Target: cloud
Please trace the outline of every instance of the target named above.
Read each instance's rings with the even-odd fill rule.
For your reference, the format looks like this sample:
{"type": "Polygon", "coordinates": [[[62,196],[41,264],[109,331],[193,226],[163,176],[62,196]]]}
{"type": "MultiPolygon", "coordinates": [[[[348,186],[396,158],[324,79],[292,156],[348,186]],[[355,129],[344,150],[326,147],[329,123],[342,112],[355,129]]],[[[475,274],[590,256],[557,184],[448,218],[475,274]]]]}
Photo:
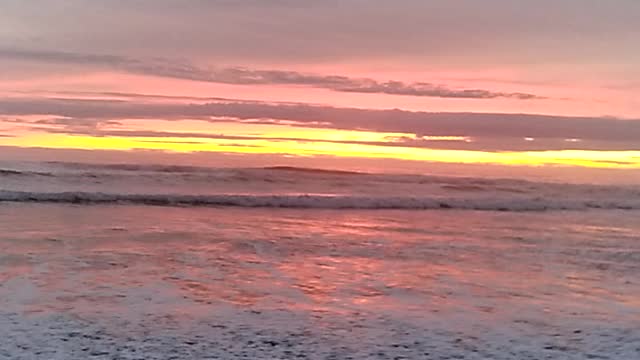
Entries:
{"type": "Polygon", "coordinates": [[[61,118],[44,119],[35,121],[34,123],[42,125],[61,125],[68,128],[91,128],[96,129],[101,126],[107,126],[122,125],[122,123],[117,121],[111,120],[103,120],[97,121],[93,119],[77,118],[66,118],[61,118]]]}
{"type": "Polygon", "coordinates": [[[55,44],[56,48],[91,53],[104,51],[140,55],[179,54],[188,58],[217,58],[226,63],[247,59],[260,63],[302,63],[336,61],[341,62],[410,60],[424,64],[463,63],[471,65],[501,65],[579,62],[589,64],[635,65],[638,61],[638,50],[634,46],[638,31],[637,20],[640,4],[637,0],[576,0],[546,1],[543,6],[537,1],[483,0],[430,1],[420,0],[309,0],[305,1],[283,0],[142,0],[128,1],[88,0],[47,1],[3,0],[0,23],[5,25],[0,35],[9,43],[24,45],[28,43],[55,44]]]}
{"type": "MultiPolygon", "coordinates": [[[[371,141],[316,139],[297,137],[282,137],[247,135],[233,135],[217,134],[194,132],[178,132],[143,130],[118,130],[51,128],[33,128],[44,132],[74,135],[84,135],[102,137],[125,137],[148,138],[176,138],[199,139],[222,140],[261,141],[288,141],[306,143],[311,143],[318,142],[323,143],[391,146],[424,147],[441,147],[448,142],[449,148],[456,148],[460,141],[452,140],[435,140],[408,138],[391,138],[386,141],[371,141]]],[[[155,142],[170,143],[193,144],[201,144],[205,142],[191,141],[182,141],[144,140],[140,142],[155,142]]]]}
{"type": "MultiPolygon", "coordinates": [[[[346,108],[298,103],[276,103],[228,99],[188,104],[172,102],[168,98],[162,103],[139,102],[137,98],[154,95],[132,94],[129,99],[113,100],[96,100],[61,98],[0,98],[0,115],[15,117],[34,115],[57,117],[52,119],[25,121],[36,127],[64,133],[83,133],[106,136],[117,136],[113,133],[104,132],[112,125],[125,125],[130,121],[199,119],[213,124],[222,122],[263,123],[284,126],[292,125],[313,128],[327,128],[343,130],[359,130],[400,133],[412,135],[406,138],[392,139],[385,145],[398,146],[468,149],[494,151],[546,150],[559,149],[624,150],[638,150],[640,146],[640,120],[626,120],[592,117],[570,117],[522,114],[452,113],[415,112],[395,109],[385,110],[346,108]],[[473,142],[451,141],[431,141],[423,136],[457,136],[471,138],[473,142]],[[581,139],[577,142],[570,142],[565,139],[581,139]]],[[[165,133],[157,133],[162,136],[191,137],[207,137],[202,134],[165,133]]],[[[118,136],[139,136],[156,137],[152,131],[132,133],[119,133],[118,136]]],[[[308,141],[308,139],[288,139],[292,141],[308,141]]]]}
{"type": "Polygon", "coordinates": [[[380,81],[368,78],[355,78],[338,75],[322,75],[280,70],[262,70],[237,67],[205,69],[186,62],[155,58],[146,60],[110,55],[83,54],[53,51],[6,49],[0,48],[0,58],[24,61],[49,62],[104,67],[132,73],[205,82],[239,85],[290,85],[326,89],[339,92],[397,95],[421,97],[455,98],[462,99],[484,99],[507,98],[523,100],[545,99],[545,97],[527,93],[515,92],[500,92],[483,89],[456,89],[441,85],[424,82],[380,81]]]}

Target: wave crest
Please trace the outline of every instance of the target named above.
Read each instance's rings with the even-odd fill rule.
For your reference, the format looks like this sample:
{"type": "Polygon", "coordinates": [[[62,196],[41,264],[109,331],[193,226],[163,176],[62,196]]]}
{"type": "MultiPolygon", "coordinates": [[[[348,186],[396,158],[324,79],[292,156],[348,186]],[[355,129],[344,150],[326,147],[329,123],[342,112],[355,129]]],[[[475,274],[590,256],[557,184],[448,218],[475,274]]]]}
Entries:
{"type": "Polygon", "coordinates": [[[516,199],[476,198],[472,199],[415,197],[383,197],[316,195],[253,195],[235,194],[201,195],[145,194],[120,194],[77,192],[43,193],[36,192],[0,191],[0,202],[16,202],[78,204],[128,204],[166,206],[194,206],[262,208],[334,209],[394,209],[417,210],[454,209],[494,211],[532,211],[610,209],[633,210],[640,209],[640,201],[566,200],[558,200],[535,198],[516,199]]]}

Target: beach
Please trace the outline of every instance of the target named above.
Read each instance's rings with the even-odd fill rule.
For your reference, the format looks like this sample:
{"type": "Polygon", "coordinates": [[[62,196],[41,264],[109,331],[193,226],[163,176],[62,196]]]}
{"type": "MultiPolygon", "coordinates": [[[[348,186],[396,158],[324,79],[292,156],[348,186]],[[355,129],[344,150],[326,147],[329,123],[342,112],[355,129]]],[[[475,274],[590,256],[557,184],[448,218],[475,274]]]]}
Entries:
{"type": "Polygon", "coordinates": [[[72,0],[62,1],[0,0],[0,360],[415,360],[640,360],[640,0],[515,1],[511,0],[339,0],[333,1],[289,0],[72,0]]]}
{"type": "Polygon", "coordinates": [[[634,359],[640,355],[640,284],[636,277],[640,270],[640,230],[635,211],[615,210],[512,212],[460,210],[361,210],[65,204],[7,202],[0,204],[0,338],[0,359],[433,359],[634,359]]]}

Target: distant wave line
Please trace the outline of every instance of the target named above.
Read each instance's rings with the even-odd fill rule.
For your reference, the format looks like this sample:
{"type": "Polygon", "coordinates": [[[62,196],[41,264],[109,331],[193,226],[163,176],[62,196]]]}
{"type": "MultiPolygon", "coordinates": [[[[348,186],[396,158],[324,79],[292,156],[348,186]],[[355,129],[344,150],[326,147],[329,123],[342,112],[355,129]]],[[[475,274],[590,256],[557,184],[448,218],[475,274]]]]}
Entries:
{"type": "Polygon", "coordinates": [[[82,205],[121,204],[163,206],[214,207],[271,208],[319,209],[368,209],[436,210],[460,209],[465,210],[500,211],[527,212],[559,210],[582,210],[597,209],[640,210],[640,201],[569,200],[559,200],[536,198],[462,198],[450,199],[423,197],[408,197],[388,196],[382,197],[339,195],[257,195],[231,194],[205,195],[153,194],[123,194],[80,192],[40,192],[0,191],[0,202],[78,204],[82,205]]]}

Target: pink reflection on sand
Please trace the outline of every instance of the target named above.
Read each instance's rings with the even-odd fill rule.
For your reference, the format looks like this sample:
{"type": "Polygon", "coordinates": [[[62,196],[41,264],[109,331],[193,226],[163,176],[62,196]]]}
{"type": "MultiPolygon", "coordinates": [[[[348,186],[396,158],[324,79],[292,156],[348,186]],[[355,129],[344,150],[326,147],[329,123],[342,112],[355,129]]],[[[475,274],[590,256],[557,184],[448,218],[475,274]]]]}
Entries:
{"type": "MultiPolygon", "coordinates": [[[[138,313],[203,314],[228,305],[258,311],[266,310],[291,311],[312,315],[316,313],[349,314],[355,313],[398,314],[421,317],[430,314],[474,314],[490,321],[506,321],[518,316],[522,309],[533,309],[557,317],[575,313],[604,318],[623,312],[638,312],[640,305],[635,299],[632,280],[611,279],[612,271],[628,271],[612,262],[603,268],[602,256],[621,256],[600,251],[590,254],[600,240],[577,241],[579,231],[591,233],[592,229],[573,228],[575,233],[567,234],[565,224],[553,230],[564,237],[551,244],[538,234],[526,239],[513,237],[505,228],[510,215],[443,212],[359,212],[346,215],[341,212],[259,211],[224,209],[147,208],[142,218],[134,206],[108,207],[60,208],[55,215],[39,216],[53,232],[44,237],[57,240],[27,240],[0,243],[4,251],[0,270],[1,294],[24,290],[24,296],[14,305],[28,312],[61,312],[81,315],[138,313]],[[70,220],[82,218],[82,223],[74,228],[64,227],[70,220]]],[[[528,217],[530,222],[546,222],[545,214],[528,217]]],[[[518,224],[523,235],[528,224],[518,224]]],[[[635,263],[628,261],[622,264],[631,268],[635,263]]],[[[20,231],[29,232],[26,224],[20,231]]]]}

